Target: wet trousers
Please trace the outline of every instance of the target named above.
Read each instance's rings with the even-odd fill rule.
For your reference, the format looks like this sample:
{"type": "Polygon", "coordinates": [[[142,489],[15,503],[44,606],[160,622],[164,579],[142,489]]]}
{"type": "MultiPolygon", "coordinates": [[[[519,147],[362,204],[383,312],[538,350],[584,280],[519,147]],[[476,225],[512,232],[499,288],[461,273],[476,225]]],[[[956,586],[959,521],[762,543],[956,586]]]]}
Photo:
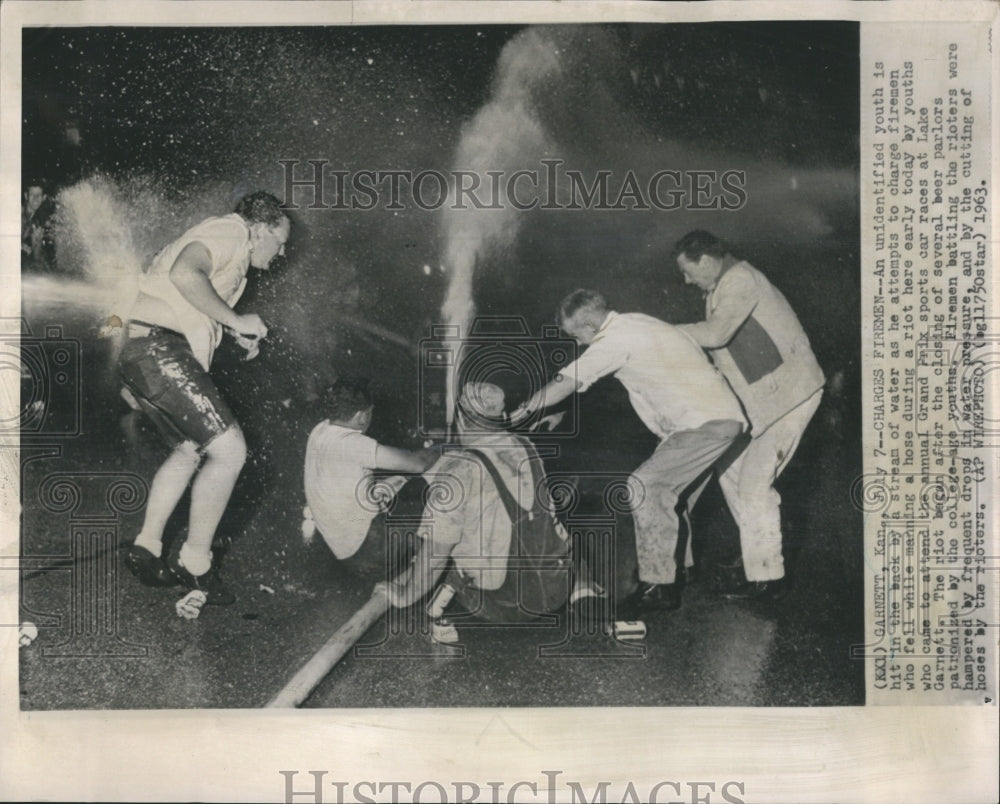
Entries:
{"type": "Polygon", "coordinates": [[[732,420],[716,420],[705,423],[696,429],[676,432],[660,443],[651,457],[637,468],[629,478],[631,507],[635,525],[639,581],[650,583],[669,584],[675,581],[677,566],[675,557],[680,519],[678,505],[683,493],[719,460],[742,430],[742,423],[732,420]]]}
{"type": "Polygon", "coordinates": [[[743,565],[747,580],[754,582],[781,579],[784,575],[780,510],[781,498],[773,485],[794,454],[805,430],[820,404],[822,394],[822,389],[774,423],[763,433],[751,441],[747,447],[720,476],[719,482],[730,510],[739,528],[743,565]]]}

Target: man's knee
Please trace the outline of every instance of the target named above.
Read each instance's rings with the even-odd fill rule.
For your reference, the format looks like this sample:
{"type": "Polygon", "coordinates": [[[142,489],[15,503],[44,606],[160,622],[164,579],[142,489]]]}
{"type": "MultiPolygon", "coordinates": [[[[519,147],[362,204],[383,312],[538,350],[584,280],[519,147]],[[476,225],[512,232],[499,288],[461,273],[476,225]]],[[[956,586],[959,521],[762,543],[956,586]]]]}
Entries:
{"type": "Polygon", "coordinates": [[[240,428],[235,426],[228,429],[214,439],[205,447],[204,452],[208,458],[218,461],[237,469],[241,468],[245,463],[247,455],[247,447],[244,437],[240,428]]]}
{"type": "Polygon", "coordinates": [[[649,478],[643,475],[641,467],[627,477],[627,485],[624,496],[629,507],[633,513],[637,512],[646,502],[648,498],[648,492],[649,478]]]}
{"type": "Polygon", "coordinates": [[[196,444],[192,441],[187,440],[182,442],[175,447],[173,453],[173,459],[177,461],[177,465],[184,464],[188,467],[193,468],[200,462],[202,457],[196,444]]]}
{"type": "Polygon", "coordinates": [[[738,492],[742,499],[751,500],[767,497],[778,496],[773,486],[776,476],[773,466],[766,464],[745,464],[738,480],[738,492]]]}

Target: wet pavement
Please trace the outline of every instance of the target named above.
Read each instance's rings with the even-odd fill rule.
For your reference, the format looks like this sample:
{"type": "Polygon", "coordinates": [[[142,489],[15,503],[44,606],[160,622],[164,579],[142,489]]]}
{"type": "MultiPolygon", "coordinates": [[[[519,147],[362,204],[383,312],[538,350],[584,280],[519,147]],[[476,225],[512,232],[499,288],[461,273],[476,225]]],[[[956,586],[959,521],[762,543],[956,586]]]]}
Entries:
{"type": "MultiPolygon", "coordinates": [[[[305,545],[300,532],[302,454],[316,416],[293,390],[288,398],[262,392],[252,377],[275,369],[265,363],[227,366],[223,353],[219,381],[245,424],[251,455],[220,531],[233,539],[223,561],[223,576],[239,599],[230,607],[206,607],[195,621],[180,618],[173,607],[183,589],[145,589],[123,568],[118,547],[134,538],[141,522],[144,488],[164,453],[154,433],[120,403],[104,369],[110,362],[111,342],[97,338],[94,327],[57,316],[66,336],[80,337],[85,372],[79,402],[81,434],[26,438],[22,448],[23,524],[21,618],[39,624],[39,639],[20,650],[21,706],[27,710],[68,709],[247,708],[262,707],[367,598],[371,589],[342,573],[321,539],[305,545]]],[[[460,648],[433,644],[418,614],[394,612],[378,621],[305,701],[307,707],[610,706],[839,706],[863,704],[863,663],[849,657],[862,632],[860,517],[849,499],[850,481],[859,474],[859,450],[832,429],[838,420],[835,409],[821,409],[779,486],[785,501],[786,558],[793,585],[787,598],[770,604],[730,601],[719,595],[720,565],[738,553],[735,529],[718,492],[710,486],[695,514],[694,532],[701,577],[685,589],[681,610],[647,615],[645,641],[620,643],[599,627],[572,632],[565,617],[531,628],[462,627],[460,648]]],[[[632,424],[611,451],[585,444],[550,469],[563,472],[585,458],[587,466],[625,465],[648,446],[632,424]]],[[[611,585],[619,598],[627,591],[632,569],[627,526],[617,521],[611,531],[617,558],[611,585]]],[[[168,538],[182,536],[186,512],[180,508],[168,528],[168,538]]],[[[53,313],[34,314],[34,332],[53,313]]]]}

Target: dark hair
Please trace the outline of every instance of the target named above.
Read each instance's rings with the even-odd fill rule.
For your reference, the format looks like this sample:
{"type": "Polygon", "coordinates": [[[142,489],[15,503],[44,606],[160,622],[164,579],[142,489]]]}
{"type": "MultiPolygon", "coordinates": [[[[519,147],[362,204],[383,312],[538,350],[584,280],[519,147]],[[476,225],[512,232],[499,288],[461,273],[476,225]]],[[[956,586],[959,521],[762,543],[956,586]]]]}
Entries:
{"type": "Polygon", "coordinates": [[[601,313],[608,311],[608,304],[604,296],[597,291],[588,289],[577,289],[566,296],[560,303],[557,314],[557,322],[560,323],[568,319],[584,308],[589,308],[601,313]]]}
{"type": "Polygon", "coordinates": [[[237,204],[234,211],[238,214],[248,223],[264,222],[269,226],[277,226],[288,217],[281,208],[281,202],[273,195],[265,191],[257,191],[244,196],[237,204]]]}
{"type": "Polygon", "coordinates": [[[682,253],[689,261],[696,262],[705,254],[721,259],[729,253],[729,249],[726,243],[709,232],[702,230],[694,230],[683,236],[675,245],[672,257],[676,260],[682,253]]]}
{"type": "Polygon", "coordinates": [[[32,187],[38,187],[47,195],[49,191],[49,185],[47,181],[40,177],[36,177],[32,176],[23,182],[23,192],[26,193],[32,187]]]}
{"type": "Polygon", "coordinates": [[[342,378],[325,390],[321,398],[324,411],[331,420],[338,421],[347,421],[360,411],[367,411],[374,406],[367,379],[359,378],[342,378]]]}

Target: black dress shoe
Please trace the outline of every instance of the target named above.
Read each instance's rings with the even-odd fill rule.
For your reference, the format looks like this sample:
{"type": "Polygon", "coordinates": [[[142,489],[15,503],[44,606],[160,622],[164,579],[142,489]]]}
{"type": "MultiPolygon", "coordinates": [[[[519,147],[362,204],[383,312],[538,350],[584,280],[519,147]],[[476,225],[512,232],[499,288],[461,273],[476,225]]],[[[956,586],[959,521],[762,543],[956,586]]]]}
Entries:
{"type": "Polygon", "coordinates": [[[167,562],[172,573],[181,584],[191,590],[200,590],[206,594],[206,605],[232,605],[236,599],[235,595],[224,585],[217,568],[213,566],[205,573],[201,575],[193,575],[180,563],[179,549],[168,554],[167,562]]]}
{"type": "Polygon", "coordinates": [[[638,588],[632,593],[623,599],[619,607],[618,619],[633,620],[638,619],[643,613],[655,611],[672,611],[681,607],[681,584],[677,583],[667,584],[655,584],[640,582],[638,588]]]}
{"type": "Polygon", "coordinates": [[[724,594],[727,599],[736,600],[777,601],[784,597],[789,592],[789,585],[785,577],[779,579],[746,583],[724,594]]]}
{"type": "Polygon", "coordinates": [[[125,555],[125,565],[129,570],[143,585],[157,587],[166,587],[173,586],[177,583],[176,579],[164,562],[161,557],[157,557],[145,548],[131,544],[125,555]]]}
{"type": "Polygon", "coordinates": [[[211,549],[213,560],[213,564],[218,564],[219,559],[232,547],[232,539],[231,535],[227,534],[222,535],[216,534],[213,539],[211,549]]]}

